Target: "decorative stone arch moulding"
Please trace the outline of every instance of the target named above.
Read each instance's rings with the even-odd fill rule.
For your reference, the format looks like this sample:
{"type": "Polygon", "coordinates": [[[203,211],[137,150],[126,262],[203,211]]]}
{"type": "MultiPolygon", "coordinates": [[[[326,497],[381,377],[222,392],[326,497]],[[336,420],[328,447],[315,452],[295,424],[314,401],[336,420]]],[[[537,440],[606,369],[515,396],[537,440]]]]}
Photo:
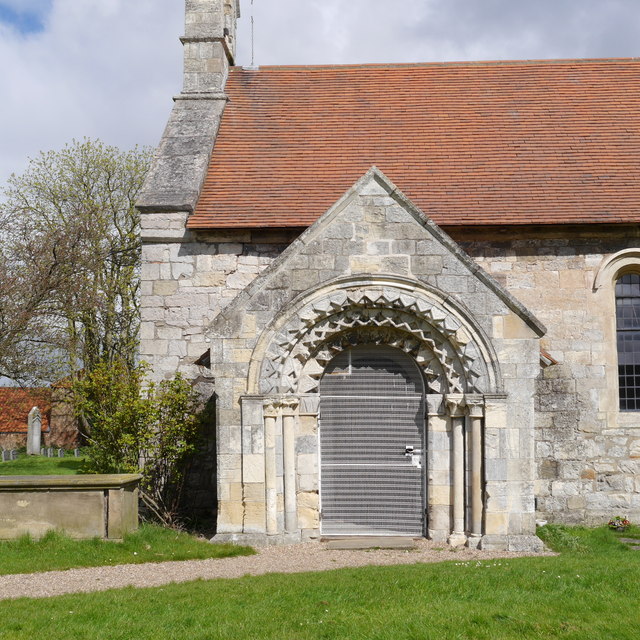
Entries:
{"type": "Polygon", "coordinates": [[[594,279],[593,288],[593,292],[598,291],[604,287],[611,286],[615,283],[615,280],[626,272],[631,271],[640,272],[640,248],[628,248],[620,251],[604,259],[599,266],[594,279]]]}
{"type": "Polygon", "coordinates": [[[264,394],[302,394],[315,393],[327,363],[341,351],[357,344],[384,344],[398,348],[411,355],[422,369],[433,393],[487,393],[500,391],[500,378],[497,361],[489,341],[462,308],[441,293],[411,279],[394,276],[367,276],[339,279],[297,299],[265,329],[254,350],[249,371],[249,393],[264,394]]]}

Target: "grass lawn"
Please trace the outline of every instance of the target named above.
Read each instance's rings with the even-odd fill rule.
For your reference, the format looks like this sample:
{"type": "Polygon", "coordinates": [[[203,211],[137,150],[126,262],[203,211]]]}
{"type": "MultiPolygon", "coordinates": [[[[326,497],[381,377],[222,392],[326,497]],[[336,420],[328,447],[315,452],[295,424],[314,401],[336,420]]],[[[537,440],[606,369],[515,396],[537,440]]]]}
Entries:
{"type": "Polygon", "coordinates": [[[177,560],[213,558],[253,554],[251,548],[222,544],[213,544],[185,533],[145,523],[138,531],[128,535],[123,542],[104,541],[99,539],[77,541],[52,531],[47,534],[39,541],[33,541],[27,536],[14,541],[0,541],[0,574],[24,573],[82,567],[177,560]]]}
{"type": "Polygon", "coordinates": [[[296,640],[319,639],[362,640],[444,640],[464,638],[483,640],[537,638],[638,640],[640,625],[640,552],[632,551],[617,542],[613,534],[604,529],[591,531],[551,528],[559,548],[574,547],[558,557],[547,557],[352,569],[311,574],[275,575],[183,584],[147,589],[125,589],[102,593],[65,596],[44,600],[23,600],[0,602],[0,637],[16,640],[38,637],[71,640],[141,640],[168,637],[177,640],[252,639],[296,640]]]}
{"type": "Polygon", "coordinates": [[[28,456],[25,454],[20,454],[17,460],[0,463],[0,475],[68,475],[81,473],[84,462],[84,458],[80,457],[76,458],[71,455],[63,458],[50,458],[39,456],[28,456]]]}

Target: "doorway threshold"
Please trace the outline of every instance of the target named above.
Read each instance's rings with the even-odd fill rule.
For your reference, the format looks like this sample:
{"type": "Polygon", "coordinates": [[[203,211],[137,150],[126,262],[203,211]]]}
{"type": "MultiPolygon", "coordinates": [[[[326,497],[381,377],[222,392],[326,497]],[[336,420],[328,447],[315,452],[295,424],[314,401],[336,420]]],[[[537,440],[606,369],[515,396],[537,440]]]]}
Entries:
{"type": "Polygon", "coordinates": [[[357,537],[345,537],[339,538],[327,537],[323,537],[322,541],[326,543],[327,550],[355,550],[378,549],[411,550],[418,548],[414,537],[392,536],[359,536],[357,537]]]}

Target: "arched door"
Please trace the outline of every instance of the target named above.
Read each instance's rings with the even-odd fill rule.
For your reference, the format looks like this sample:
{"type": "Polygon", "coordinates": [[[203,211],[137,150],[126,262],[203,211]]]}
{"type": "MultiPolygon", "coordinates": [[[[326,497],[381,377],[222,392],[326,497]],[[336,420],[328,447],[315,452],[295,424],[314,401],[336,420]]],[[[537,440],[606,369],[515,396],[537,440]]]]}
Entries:
{"type": "Polygon", "coordinates": [[[425,395],[423,375],[413,360],[403,352],[391,347],[376,345],[360,345],[342,352],[328,364],[320,384],[321,528],[324,535],[407,535],[420,536],[424,534],[425,486],[423,470],[425,395]]]}

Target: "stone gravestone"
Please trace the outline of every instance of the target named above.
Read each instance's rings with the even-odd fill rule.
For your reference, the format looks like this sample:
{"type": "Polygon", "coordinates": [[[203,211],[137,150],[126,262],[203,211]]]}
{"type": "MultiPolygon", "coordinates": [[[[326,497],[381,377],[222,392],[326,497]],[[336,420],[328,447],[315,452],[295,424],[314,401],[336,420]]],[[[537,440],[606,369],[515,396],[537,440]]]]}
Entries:
{"type": "Polygon", "coordinates": [[[27,455],[38,455],[40,452],[41,440],[42,418],[41,413],[38,407],[33,407],[28,415],[27,447],[27,455]]]}
{"type": "Polygon", "coordinates": [[[8,450],[4,450],[3,448],[2,453],[2,462],[6,462],[11,460],[11,452],[8,450]]]}

